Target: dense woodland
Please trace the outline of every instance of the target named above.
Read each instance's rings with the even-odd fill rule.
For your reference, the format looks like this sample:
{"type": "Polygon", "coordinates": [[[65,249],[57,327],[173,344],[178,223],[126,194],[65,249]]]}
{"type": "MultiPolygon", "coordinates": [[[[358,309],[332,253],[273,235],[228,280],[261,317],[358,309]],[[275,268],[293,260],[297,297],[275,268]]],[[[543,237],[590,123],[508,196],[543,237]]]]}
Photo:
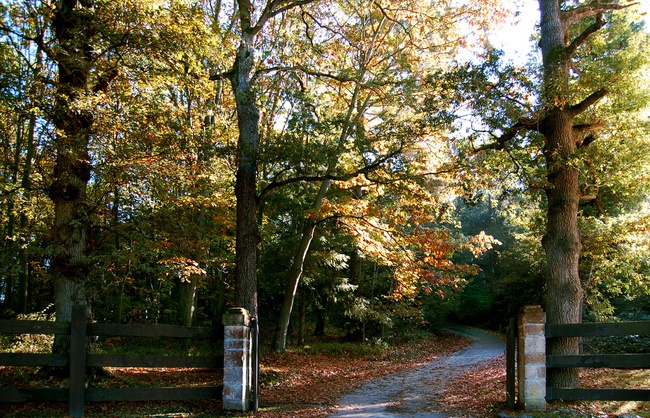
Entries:
{"type": "Polygon", "coordinates": [[[218,325],[226,308],[242,305],[257,315],[278,352],[312,334],[335,333],[358,341],[382,339],[422,327],[435,327],[448,320],[500,329],[523,305],[541,303],[554,323],[645,318],[650,310],[650,192],[649,33],[636,6],[623,1],[539,1],[541,17],[535,40],[540,47],[521,68],[491,46],[487,38],[519,5],[500,1],[343,0],[50,0],[0,1],[0,299],[4,318],[36,313],[68,321],[72,304],[89,304],[92,321],[218,325]]]}

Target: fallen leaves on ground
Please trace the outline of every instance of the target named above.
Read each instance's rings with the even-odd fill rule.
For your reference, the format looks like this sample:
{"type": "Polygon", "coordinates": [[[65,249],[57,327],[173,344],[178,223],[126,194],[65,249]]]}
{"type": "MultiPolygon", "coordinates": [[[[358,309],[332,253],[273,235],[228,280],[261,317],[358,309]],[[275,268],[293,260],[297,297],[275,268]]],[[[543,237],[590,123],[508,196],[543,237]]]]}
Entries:
{"type": "Polygon", "coordinates": [[[451,412],[456,417],[487,418],[496,416],[493,408],[505,405],[506,393],[506,363],[505,354],[463,374],[457,378],[449,382],[438,401],[442,412],[451,412]]]}
{"type": "Polygon", "coordinates": [[[323,417],[329,414],[341,396],[354,390],[370,380],[425,363],[442,356],[449,355],[469,345],[470,341],[457,335],[449,334],[438,337],[433,341],[424,339],[410,342],[392,349],[386,355],[379,358],[352,357],[344,355],[315,355],[297,352],[289,352],[281,354],[271,353],[263,360],[262,379],[265,373],[271,374],[276,378],[273,383],[263,385],[261,389],[261,411],[256,415],[264,418],[287,417],[323,417]]]}
{"type": "MultiPolygon", "coordinates": [[[[388,348],[380,356],[362,357],[351,353],[331,354],[315,354],[303,351],[289,351],[281,354],[269,353],[261,358],[261,381],[260,412],[247,415],[264,418],[299,418],[324,417],[331,413],[339,398],[344,394],[352,391],[372,379],[413,367],[457,351],[469,345],[470,341],[454,334],[444,334],[432,339],[420,339],[388,348]]],[[[220,401],[202,400],[200,401],[94,402],[86,404],[85,417],[144,417],[148,416],[191,417],[242,416],[235,413],[222,413],[220,401]]],[[[98,382],[93,383],[94,387],[208,386],[218,384],[222,379],[220,371],[198,369],[173,369],[111,368],[98,382]]],[[[3,415],[17,417],[66,417],[68,404],[47,402],[40,403],[5,404],[3,415]]],[[[14,368],[0,367],[0,386],[9,387],[15,386],[16,379],[22,379],[28,386],[68,386],[66,381],[48,382],[37,379],[37,375],[25,368],[14,368]]]]}

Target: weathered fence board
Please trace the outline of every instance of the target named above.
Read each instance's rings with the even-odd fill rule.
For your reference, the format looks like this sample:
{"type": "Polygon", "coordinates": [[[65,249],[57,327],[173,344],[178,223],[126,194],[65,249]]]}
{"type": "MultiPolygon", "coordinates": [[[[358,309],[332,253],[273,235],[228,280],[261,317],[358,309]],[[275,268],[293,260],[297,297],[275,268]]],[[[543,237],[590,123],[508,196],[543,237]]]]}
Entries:
{"type": "Polygon", "coordinates": [[[119,336],[152,337],[217,340],[221,334],[219,328],[171,326],[165,325],[87,324],[86,319],[86,306],[74,306],[71,323],[61,322],[0,320],[0,333],[9,334],[53,334],[70,336],[70,354],[0,353],[0,365],[11,366],[33,366],[70,367],[69,388],[0,388],[0,402],[50,401],[69,402],[69,416],[83,417],[85,401],[115,401],[220,399],[222,395],[222,386],[199,387],[107,388],[86,388],[86,372],[89,367],[137,367],[160,368],[223,368],[223,356],[197,356],[119,355],[87,354],[87,336],[119,336]]]}
{"type": "Polygon", "coordinates": [[[0,365],[9,366],[30,366],[34,367],[38,366],[55,367],[65,367],[69,366],[69,355],[61,354],[51,354],[29,353],[0,353],[0,365]]]}
{"type": "Polygon", "coordinates": [[[28,387],[26,388],[0,388],[0,402],[27,402],[31,401],[46,402],[69,402],[69,388],[52,388],[28,387]]]}
{"type": "Polygon", "coordinates": [[[548,399],[577,400],[595,400],[618,401],[650,401],[650,389],[589,389],[551,388],[547,388],[547,395],[548,399]]]}
{"type": "Polygon", "coordinates": [[[119,336],[152,337],[184,338],[199,339],[216,339],[220,337],[220,330],[216,328],[198,327],[189,327],[169,325],[160,325],[124,324],[105,324],[93,323],[88,325],[88,335],[101,336],[119,336]]]}
{"type": "MultiPolygon", "coordinates": [[[[547,355],[546,366],[550,368],[599,368],[646,369],[650,368],[650,354],[585,354],[581,355],[547,355]]],[[[650,321],[638,321],[634,322],[563,324],[546,324],[546,338],[598,336],[606,337],[613,336],[650,335],[650,321]]],[[[650,401],[650,389],[625,389],[603,388],[594,389],[580,388],[561,388],[547,387],[547,400],[554,400],[558,399],[567,400],[592,400],[615,401],[650,401]]]]}
{"type": "Polygon", "coordinates": [[[180,368],[184,367],[193,368],[216,368],[223,367],[223,356],[165,356],[143,355],[114,355],[92,354],[88,356],[87,365],[99,367],[151,367],[180,368]]]}
{"type": "Polygon", "coordinates": [[[64,322],[41,321],[25,320],[0,320],[0,328],[4,334],[49,334],[70,335],[70,322],[64,322]]]}
{"type": "Polygon", "coordinates": [[[546,324],[546,334],[547,338],[564,337],[602,336],[616,336],[639,335],[646,335],[650,334],[650,321],[635,321],[631,322],[611,323],[592,323],[570,324],[546,324]]]}
{"type": "Polygon", "coordinates": [[[220,399],[222,386],[211,386],[209,387],[183,387],[179,388],[175,387],[135,388],[94,388],[86,390],[86,401],[143,401],[166,400],[189,400],[220,399]]]}
{"type": "Polygon", "coordinates": [[[547,367],[552,368],[570,368],[575,367],[598,368],[626,368],[631,369],[650,368],[650,354],[603,354],[599,355],[589,354],[583,355],[547,355],[547,367]]]}

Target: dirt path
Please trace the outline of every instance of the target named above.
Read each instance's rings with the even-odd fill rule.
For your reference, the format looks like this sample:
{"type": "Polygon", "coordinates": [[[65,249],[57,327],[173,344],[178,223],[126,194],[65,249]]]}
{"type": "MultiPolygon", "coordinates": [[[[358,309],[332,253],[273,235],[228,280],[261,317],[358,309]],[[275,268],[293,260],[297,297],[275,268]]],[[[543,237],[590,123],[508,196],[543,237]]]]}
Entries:
{"type": "Polygon", "coordinates": [[[416,368],[371,381],[356,391],[341,398],[332,418],[401,418],[447,418],[461,416],[437,412],[436,400],[448,381],[459,376],[470,369],[501,355],[505,349],[505,343],[497,336],[474,330],[462,328],[453,328],[449,330],[474,340],[473,344],[464,350],[452,356],[441,358],[416,368]]]}

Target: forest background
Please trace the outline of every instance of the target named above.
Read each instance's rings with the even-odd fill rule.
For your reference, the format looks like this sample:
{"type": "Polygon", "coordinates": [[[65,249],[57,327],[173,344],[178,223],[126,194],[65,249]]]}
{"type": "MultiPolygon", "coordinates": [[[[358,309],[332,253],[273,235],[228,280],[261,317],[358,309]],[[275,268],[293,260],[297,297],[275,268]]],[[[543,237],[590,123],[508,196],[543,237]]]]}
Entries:
{"type": "MultiPolygon", "coordinates": [[[[392,336],[450,321],[501,329],[523,304],[546,304],[548,262],[542,239],[547,233],[549,166],[542,131],[529,122],[549,108],[541,56],[532,53],[525,65],[510,62],[489,43],[488,34],[522,5],[513,2],[327,1],[69,1],[28,1],[0,2],[0,193],[3,239],[0,251],[0,300],[3,318],[35,313],[65,321],[72,303],[89,304],[92,321],[218,325],[228,306],[243,305],[255,313],[277,352],[287,348],[287,338],[300,345],[307,332],[322,336],[327,332],[360,341],[389,341],[392,336]]],[[[607,91],[575,120],[585,133],[575,154],[561,163],[576,170],[580,194],[577,218],[582,248],[579,259],[580,313],[585,320],[646,319],[650,310],[649,185],[648,36],[638,6],[601,1],[603,9],[569,25],[576,42],[565,99],[579,103],[606,86],[607,91]]],[[[598,2],[562,2],[566,10],[586,10],[598,2]]]]}

